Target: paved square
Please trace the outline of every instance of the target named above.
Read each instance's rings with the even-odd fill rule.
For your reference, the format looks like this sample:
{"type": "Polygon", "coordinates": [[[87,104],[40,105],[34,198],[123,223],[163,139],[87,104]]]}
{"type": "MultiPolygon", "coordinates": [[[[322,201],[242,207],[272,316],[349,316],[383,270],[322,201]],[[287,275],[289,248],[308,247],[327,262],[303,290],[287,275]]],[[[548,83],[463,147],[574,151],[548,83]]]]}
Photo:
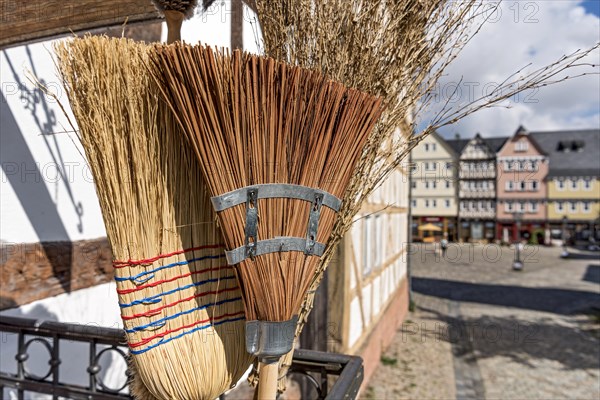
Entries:
{"type": "Polygon", "coordinates": [[[573,249],[568,259],[560,259],[560,248],[528,247],[523,248],[524,271],[512,271],[513,248],[490,245],[451,245],[445,254],[433,244],[416,244],[409,252],[411,258],[413,297],[416,307],[398,332],[369,386],[362,393],[363,398],[390,399],[600,399],[600,253],[573,249]]]}

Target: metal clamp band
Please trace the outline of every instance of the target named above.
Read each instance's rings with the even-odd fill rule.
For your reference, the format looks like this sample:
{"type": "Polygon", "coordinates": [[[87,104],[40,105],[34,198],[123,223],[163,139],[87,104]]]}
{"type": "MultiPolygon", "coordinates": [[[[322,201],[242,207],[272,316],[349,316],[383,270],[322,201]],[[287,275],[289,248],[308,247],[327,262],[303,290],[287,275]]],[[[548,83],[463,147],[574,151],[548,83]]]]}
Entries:
{"type": "Polygon", "coordinates": [[[269,363],[278,361],[281,356],[292,350],[293,346],[298,316],[294,316],[288,321],[275,322],[255,320],[246,322],[246,348],[247,352],[258,357],[261,362],[269,363]]]}
{"type": "Polygon", "coordinates": [[[339,211],[341,204],[341,200],[335,196],[325,191],[300,185],[290,184],[258,184],[239,189],[217,196],[212,197],[211,201],[216,212],[220,212],[229,208],[243,203],[247,201],[247,194],[249,189],[256,189],[258,193],[257,199],[278,198],[286,198],[302,200],[313,203],[315,198],[315,194],[321,194],[323,197],[322,204],[327,207],[337,212],[339,211]]]}
{"type": "MultiPolygon", "coordinates": [[[[325,244],[315,241],[311,253],[306,253],[307,242],[306,238],[288,237],[277,237],[272,239],[262,240],[255,242],[253,249],[253,257],[271,253],[296,251],[311,255],[322,256],[325,250],[325,244]]],[[[246,246],[242,246],[233,250],[225,252],[228,265],[234,265],[240,263],[249,257],[246,250],[246,246]]]]}
{"type": "Polygon", "coordinates": [[[323,199],[323,195],[319,193],[315,193],[315,194],[309,217],[308,225],[307,230],[306,243],[305,254],[313,254],[316,241],[317,233],[319,222],[320,213],[323,199]]]}
{"type": "Polygon", "coordinates": [[[245,258],[249,258],[254,259],[256,254],[257,236],[258,210],[257,193],[258,189],[254,188],[248,188],[246,198],[246,214],[245,237],[245,241],[244,252],[245,258]]]}

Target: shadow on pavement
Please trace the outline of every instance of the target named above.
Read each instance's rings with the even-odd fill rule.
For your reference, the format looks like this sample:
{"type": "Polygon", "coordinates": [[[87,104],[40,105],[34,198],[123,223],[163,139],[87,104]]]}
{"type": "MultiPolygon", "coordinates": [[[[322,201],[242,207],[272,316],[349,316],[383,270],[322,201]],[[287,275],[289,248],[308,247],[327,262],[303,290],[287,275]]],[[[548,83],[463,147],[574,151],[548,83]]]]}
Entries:
{"type": "Polygon", "coordinates": [[[566,258],[566,259],[575,260],[591,260],[600,261],[600,254],[596,252],[597,253],[569,253],[569,254],[566,258]]]}
{"type": "Polygon", "coordinates": [[[585,273],[582,279],[582,280],[593,283],[600,284],[600,265],[595,265],[589,264],[591,265],[588,265],[585,273]]]}
{"type": "Polygon", "coordinates": [[[526,309],[567,315],[585,311],[593,307],[600,307],[600,294],[592,292],[553,288],[541,288],[473,283],[439,279],[412,277],[412,290],[420,294],[462,302],[469,302],[526,309]]]}
{"type": "MultiPolygon", "coordinates": [[[[453,318],[430,309],[418,308],[431,314],[431,327],[427,322],[428,330],[436,330],[435,340],[443,340],[452,343],[454,356],[468,360],[473,359],[484,359],[496,357],[506,357],[515,362],[535,368],[540,359],[558,362],[566,369],[574,370],[583,369],[600,369],[600,350],[598,339],[590,333],[574,327],[558,324],[550,318],[538,320],[534,322],[514,317],[505,317],[483,316],[474,318],[463,316],[453,318]]],[[[412,335],[414,331],[403,326],[403,330],[412,335]]]]}

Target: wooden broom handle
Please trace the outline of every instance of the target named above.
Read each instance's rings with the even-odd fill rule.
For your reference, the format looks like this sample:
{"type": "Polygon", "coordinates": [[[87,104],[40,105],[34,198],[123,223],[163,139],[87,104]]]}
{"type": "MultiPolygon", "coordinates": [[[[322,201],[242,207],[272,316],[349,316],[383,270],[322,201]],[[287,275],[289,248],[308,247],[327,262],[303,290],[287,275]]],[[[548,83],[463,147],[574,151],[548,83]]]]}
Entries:
{"type": "Polygon", "coordinates": [[[174,10],[165,10],[164,13],[168,30],[167,43],[168,44],[181,40],[181,29],[182,23],[184,19],[184,14],[178,11],[174,10]]]}
{"type": "Polygon", "coordinates": [[[258,395],[258,400],[275,400],[277,395],[278,386],[278,382],[279,362],[274,362],[269,364],[259,363],[259,372],[258,395]]]}

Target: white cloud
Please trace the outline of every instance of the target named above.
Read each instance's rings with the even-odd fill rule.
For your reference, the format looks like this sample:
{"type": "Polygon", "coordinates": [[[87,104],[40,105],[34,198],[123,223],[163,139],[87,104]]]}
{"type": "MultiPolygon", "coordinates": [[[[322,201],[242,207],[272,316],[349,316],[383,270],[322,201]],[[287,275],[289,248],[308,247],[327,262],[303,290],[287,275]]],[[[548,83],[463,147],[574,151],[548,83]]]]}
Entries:
{"type": "MultiPolygon", "coordinates": [[[[463,79],[461,96],[456,105],[466,101],[473,95],[480,95],[491,85],[499,83],[514,72],[531,63],[525,72],[540,68],[571,52],[591,47],[598,42],[600,34],[600,18],[591,14],[586,14],[580,1],[555,0],[551,1],[506,1],[501,4],[498,12],[492,19],[465,48],[459,57],[447,70],[448,75],[440,82],[441,89],[463,79]]],[[[565,82],[520,95],[516,101],[510,102],[510,108],[494,108],[481,111],[441,131],[445,136],[458,132],[464,137],[469,137],[478,132],[485,136],[511,135],[521,123],[531,130],[540,130],[600,127],[600,75],[592,75],[565,82]]],[[[596,68],[586,67],[586,71],[600,72],[600,52],[596,51],[584,61],[595,64],[596,68]]],[[[580,74],[585,69],[575,69],[560,76],[580,74]]]]}

